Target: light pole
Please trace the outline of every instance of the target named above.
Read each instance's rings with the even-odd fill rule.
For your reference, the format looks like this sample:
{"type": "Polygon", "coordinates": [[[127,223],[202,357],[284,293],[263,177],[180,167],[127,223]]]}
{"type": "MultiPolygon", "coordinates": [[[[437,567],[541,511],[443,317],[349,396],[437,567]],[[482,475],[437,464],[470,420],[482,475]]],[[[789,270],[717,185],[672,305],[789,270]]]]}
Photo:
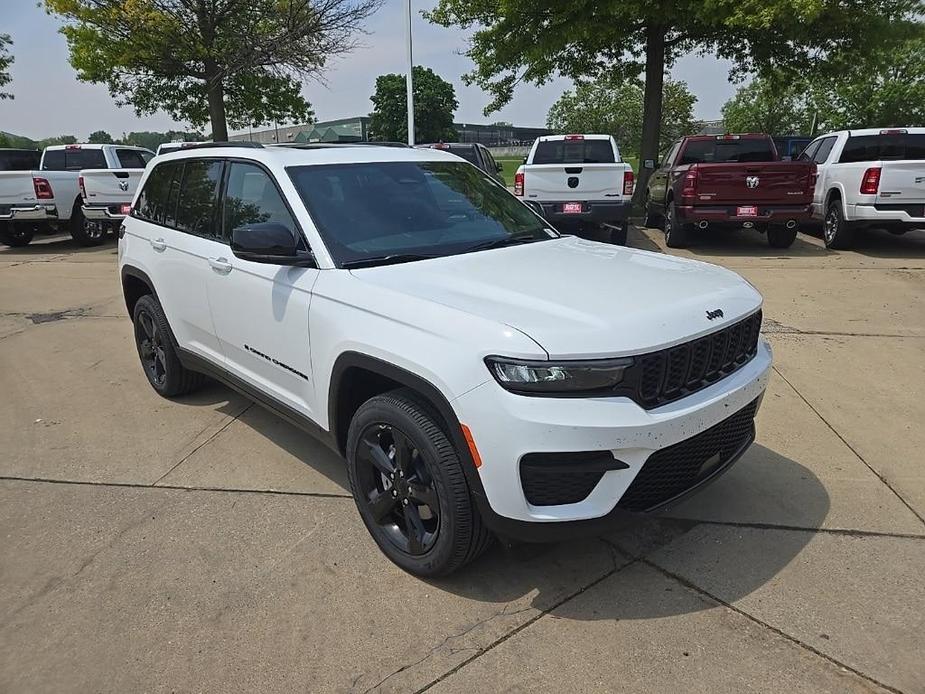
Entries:
{"type": "Polygon", "coordinates": [[[407,117],[408,145],[415,145],[414,126],[413,95],[413,65],[412,42],[412,17],[411,0],[406,0],[406,7],[407,31],[407,73],[406,80],[407,102],[407,117]]]}

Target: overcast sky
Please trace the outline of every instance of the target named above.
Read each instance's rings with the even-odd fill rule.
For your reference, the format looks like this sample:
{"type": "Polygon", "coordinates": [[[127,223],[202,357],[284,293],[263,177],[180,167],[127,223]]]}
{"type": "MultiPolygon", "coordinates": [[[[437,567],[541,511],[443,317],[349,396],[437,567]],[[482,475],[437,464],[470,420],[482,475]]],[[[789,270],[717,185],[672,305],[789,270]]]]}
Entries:
{"type": "MultiPolygon", "coordinates": [[[[182,129],[164,113],[138,118],[130,108],[118,108],[104,86],[80,83],[67,60],[66,40],[57,32],[61,23],[36,5],[36,0],[0,0],[3,6],[1,31],[13,37],[12,91],[16,99],[0,101],[0,130],[36,138],[72,133],[82,140],[93,130],[103,129],[116,136],[128,131],[182,129]]],[[[366,114],[372,109],[369,99],[377,74],[404,71],[403,0],[388,0],[367,25],[369,34],[361,38],[364,45],[351,54],[338,60],[327,73],[327,84],[307,83],[302,91],[312,105],[319,121],[366,114]]],[[[471,68],[470,60],[458,53],[466,48],[465,33],[428,24],[416,11],[432,7],[436,0],[413,0],[416,15],[413,26],[416,64],[428,66],[454,84],[460,106],[456,113],[456,121],[480,123],[503,120],[526,126],[542,126],[549,107],[570,83],[562,78],[540,88],[521,85],[509,106],[486,119],[481,112],[489,100],[478,88],[463,86],[460,76],[471,68]]],[[[719,118],[721,106],[735,91],[728,81],[728,64],[710,57],[689,56],[682,59],[673,69],[674,78],[686,81],[698,99],[694,115],[705,120],[719,118]]]]}

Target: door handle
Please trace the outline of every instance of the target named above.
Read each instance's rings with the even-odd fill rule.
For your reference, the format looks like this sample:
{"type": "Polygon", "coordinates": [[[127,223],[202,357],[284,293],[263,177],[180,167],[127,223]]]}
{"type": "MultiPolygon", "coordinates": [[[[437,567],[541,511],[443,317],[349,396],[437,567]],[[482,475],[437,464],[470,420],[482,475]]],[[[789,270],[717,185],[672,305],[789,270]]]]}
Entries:
{"type": "Polygon", "coordinates": [[[150,240],[150,244],[153,249],[158,252],[162,252],[167,249],[167,245],[163,238],[159,238],[150,240]]]}
{"type": "Polygon", "coordinates": [[[209,258],[208,261],[212,269],[219,274],[225,275],[231,272],[233,268],[230,262],[226,259],[228,258],[220,257],[218,258],[209,258]]]}

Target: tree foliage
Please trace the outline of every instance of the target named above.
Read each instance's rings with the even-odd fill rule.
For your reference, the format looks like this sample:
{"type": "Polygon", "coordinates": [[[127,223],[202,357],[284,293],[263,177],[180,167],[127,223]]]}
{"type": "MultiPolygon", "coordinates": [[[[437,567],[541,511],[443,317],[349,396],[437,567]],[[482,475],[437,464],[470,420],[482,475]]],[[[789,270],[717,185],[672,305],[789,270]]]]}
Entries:
{"type": "Polygon", "coordinates": [[[113,137],[107,132],[103,130],[98,130],[91,133],[88,137],[88,143],[95,144],[109,144],[114,143],[113,137]]]}
{"type": "Polygon", "coordinates": [[[925,125],[925,39],[916,37],[888,50],[880,50],[846,68],[837,79],[827,79],[810,71],[798,79],[789,81],[778,75],[759,77],[738,91],[723,107],[723,115],[726,129],[730,131],[759,131],[777,134],[813,134],[814,123],[816,132],[855,128],[925,125]]]}
{"type": "MultiPolygon", "coordinates": [[[[645,73],[644,113],[640,152],[644,159],[656,158],[662,114],[662,83],[665,70],[681,55],[696,51],[708,51],[734,62],[734,76],[765,73],[774,69],[791,77],[811,67],[834,74],[858,56],[871,52],[877,44],[888,46],[912,34],[925,6],[921,0],[680,0],[545,0],[440,0],[428,17],[437,24],[474,29],[467,54],[474,62],[474,69],[464,77],[466,82],[479,85],[493,97],[485,112],[492,112],[509,102],[518,83],[543,84],[558,74],[573,79],[593,79],[606,72],[631,77],[645,73]]],[[[637,190],[643,190],[648,172],[644,170],[637,190]]]]}
{"type": "Polygon", "coordinates": [[[106,84],[119,105],[131,105],[139,115],[164,110],[175,119],[187,121],[198,127],[211,122],[215,141],[227,140],[227,128],[311,118],[310,106],[300,94],[302,78],[320,78],[332,57],[351,51],[364,20],[380,6],[379,0],[44,0],[48,10],[68,20],[62,31],[69,44],[71,62],[81,80],[106,84]]]}
{"type": "MultiPolygon", "coordinates": [[[[428,143],[457,139],[453,126],[453,114],[458,106],[453,85],[443,79],[429,68],[414,65],[413,72],[413,93],[415,129],[415,142],[428,143]]],[[[374,109],[370,116],[370,139],[403,142],[407,141],[407,102],[406,79],[404,74],[387,74],[377,77],[375,92],[371,97],[374,109]]]]}
{"type": "Polygon", "coordinates": [[[13,98],[13,94],[3,91],[3,88],[10,83],[12,79],[9,73],[9,67],[14,62],[14,58],[9,52],[9,48],[12,44],[12,38],[7,34],[0,34],[0,100],[13,98]]]}
{"type": "MultiPolygon", "coordinates": [[[[577,82],[574,91],[566,91],[553,105],[547,115],[547,127],[561,133],[599,133],[612,135],[617,141],[622,151],[628,154],[638,154],[643,125],[643,99],[644,85],[640,79],[625,79],[612,75],[604,75],[595,80],[577,82]]],[[[666,79],[663,88],[663,118],[660,139],[660,150],[682,135],[691,133],[695,128],[692,108],[698,99],[688,90],[686,83],[666,79]]]]}
{"type": "Polygon", "coordinates": [[[205,140],[203,134],[197,131],[169,131],[165,132],[147,131],[125,133],[119,141],[120,144],[126,144],[144,147],[153,151],[157,149],[160,144],[177,141],[192,142],[199,142],[205,140]]]}

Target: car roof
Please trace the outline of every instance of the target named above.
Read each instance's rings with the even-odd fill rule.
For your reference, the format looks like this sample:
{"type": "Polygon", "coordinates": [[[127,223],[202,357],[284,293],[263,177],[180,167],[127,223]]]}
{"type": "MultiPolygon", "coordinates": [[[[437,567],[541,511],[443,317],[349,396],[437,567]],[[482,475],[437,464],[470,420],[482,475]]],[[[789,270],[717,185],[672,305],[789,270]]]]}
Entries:
{"type": "Polygon", "coordinates": [[[298,146],[279,145],[270,147],[236,144],[215,143],[207,147],[202,146],[185,148],[158,155],[159,161],[169,161],[193,158],[224,158],[252,160],[266,164],[286,167],[319,164],[421,161],[444,161],[459,162],[459,157],[439,149],[368,145],[362,146],[336,145],[298,146]]]}
{"type": "Polygon", "coordinates": [[[546,135],[538,137],[537,140],[545,142],[548,141],[560,141],[569,138],[575,138],[577,135],[586,140],[609,140],[611,136],[606,134],[584,134],[577,133],[573,134],[568,134],[546,135]]]}
{"type": "Polygon", "coordinates": [[[128,145],[112,143],[97,144],[95,143],[73,143],[75,144],[59,145],[49,145],[44,149],[49,150],[84,149],[92,150],[95,149],[102,149],[105,147],[117,147],[123,149],[127,149],[151,151],[144,147],[133,145],[128,145]]]}

